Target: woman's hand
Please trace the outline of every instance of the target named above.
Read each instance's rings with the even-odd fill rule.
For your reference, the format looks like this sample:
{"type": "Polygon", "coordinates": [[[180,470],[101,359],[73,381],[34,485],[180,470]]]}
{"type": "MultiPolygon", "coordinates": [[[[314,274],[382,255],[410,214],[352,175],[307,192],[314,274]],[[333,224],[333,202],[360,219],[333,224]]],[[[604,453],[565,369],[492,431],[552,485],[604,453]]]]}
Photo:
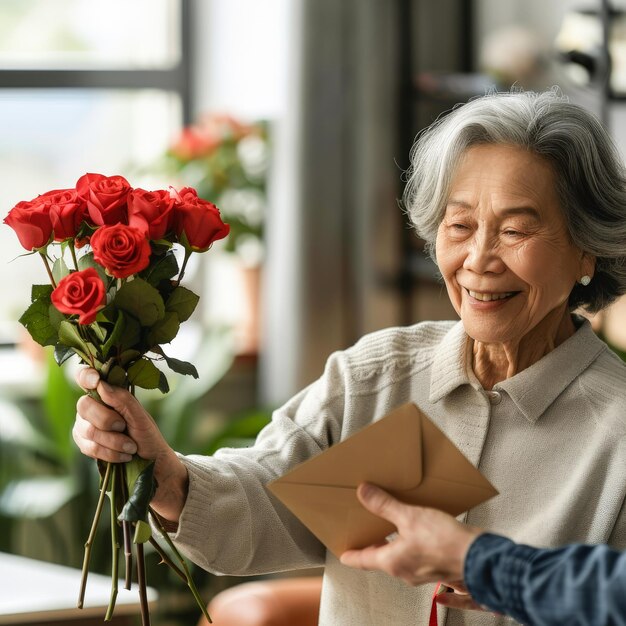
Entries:
{"type": "Polygon", "coordinates": [[[152,502],[152,507],[165,519],[174,522],[178,521],[186,499],[188,486],[188,475],[185,467],[164,439],[153,419],[132,394],[122,388],[114,387],[101,380],[96,370],[89,368],[79,370],[76,378],[79,385],[86,390],[96,390],[104,404],[88,396],[81,397],[77,404],[77,415],[72,433],[75,442],[83,454],[90,457],[114,463],[129,461],[135,453],[143,458],[155,461],[155,476],[159,486],[152,502]]]}
{"type": "MultiPolygon", "coordinates": [[[[391,542],[378,546],[372,546],[359,550],[350,550],[343,553],[340,560],[343,564],[366,570],[380,570],[403,580],[410,585],[441,581],[460,581],[449,585],[461,589],[465,556],[471,544],[482,531],[460,523],[451,516],[439,510],[408,505],[397,500],[383,490],[372,485],[361,484],[356,493],[364,507],[374,514],[393,523],[397,529],[397,537],[391,542]]],[[[461,596],[456,593],[444,595],[467,600],[470,596],[461,596]]],[[[442,600],[441,604],[453,605],[442,600]]]]}

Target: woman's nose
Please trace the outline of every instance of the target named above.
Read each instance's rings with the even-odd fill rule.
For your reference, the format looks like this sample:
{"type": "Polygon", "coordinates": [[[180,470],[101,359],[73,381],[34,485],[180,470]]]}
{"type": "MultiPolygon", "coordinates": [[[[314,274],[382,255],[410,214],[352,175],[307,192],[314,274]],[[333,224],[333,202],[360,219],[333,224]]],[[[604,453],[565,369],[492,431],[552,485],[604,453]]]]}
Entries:
{"type": "Polygon", "coordinates": [[[495,242],[485,234],[476,233],[469,244],[463,267],[468,270],[478,273],[485,273],[489,272],[498,273],[504,271],[505,265],[498,251],[498,248],[495,242]]]}

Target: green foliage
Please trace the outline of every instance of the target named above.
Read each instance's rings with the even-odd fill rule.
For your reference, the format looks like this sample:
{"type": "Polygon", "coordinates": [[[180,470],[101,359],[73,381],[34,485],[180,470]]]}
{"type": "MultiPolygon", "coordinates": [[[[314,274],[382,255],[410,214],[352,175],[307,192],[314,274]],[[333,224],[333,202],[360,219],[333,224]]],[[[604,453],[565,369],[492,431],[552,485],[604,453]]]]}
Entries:
{"type": "Polygon", "coordinates": [[[253,445],[260,430],[268,424],[271,420],[271,410],[254,409],[232,417],[211,439],[202,453],[208,455],[212,455],[219,449],[225,447],[247,447],[253,445]]]}
{"type": "Polygon", "coordinates": [[[143,327],[150,327],[163,317],[165,310],[165,306],[163,300],[159,291],[147,282],[139,278],[126,283],[120,288],[115,297],[115,306],[121,310],[126,312],[135,318],[143,327]]]}
{"type": "Polygon", "coordinates": [[[151,170],[163,171],[164,175],[178,175],[182,184],[194,187],[200,196],[218,206],[224,219],[230,226],[230,233],[225,243],[225,250],[245,256],[245,244],[251,240],[262,246],[264,231],[270,144],[269,127],[266,122],[260,121],[247,125],[227,116],[206,116],[196,124],[185,129],[180,138],[160,161],[152,166],[151,170]]]}
{"type": "MultiPolygon", "coordinates": [[[[50,296],[53,288],[49,285],[33,285],[31,292],[31,304],[19,319],[19,321],[28,331],[34,340],[42,346],[55,345],[58,330],[52,322],[50,318],[50,313],[51,303],[50,296]]],[[[55,323],[58,319],[59,318],[55,318],[55,323]]]]}
{"type": "Polygon", "coordinates": [[[48,351],[47,358],[46,379],[43,398],[43,408],[47,417],[45,421],[46,433],[51,443],[51,453],[57,457],[61,467],[70,468],[77,453],[77,449],[70,435],[74,423],[76,412],[76,404],[82,392],[77,386],[69,383],[63,370],[55,365],[52,354],[48,351]]]}
{"type": "MultiPolygon", "coordinates": [[[[118,517],[119,520],[131,522],[137,522],[139,521],[148,522],[148,512],[150,503],[156,491],[157,486],[154,477],[154,462],[149,462],[133,481],[129,481],[129,497],[118,517]]],[[[147,541],[149,537],[144,540],[147,541]]]]}
{"type": "Polygon", "coordinates": [[[154,287],[158,287],[161,282],[162,281],[171,279],[178,274],[179,269],[177,260],[173,251],[169,250],[159,258],[157,262],[151,264],[141,275],[141,277],[154,287]]]}
{"type": "MultiPolygon", "coordinates": [[[[52,350],[48,348],[45,387],[40,403],[24,400],[0,406],[0,525],[6,532],[0,539],[0,548],[11,550],[11,530],[17,520],[45,521],[37,527],[43,535],[49,535],[49,544],[57,549],[55,560],[76,566],[80,565],[80,544],[69,546],[67,538],[72,533],[84,540],[88,533],[89,519],[82,513],[95,504],[94,491],[91,487],[91,480],[95,478],[91,461],[79,453],[71,438],[71,431],[76,412],[76,402],[83,391],[67,380],[63,370],[57,367],[52,350]],[[50,520],[62,510],[69,511],[75,510],[76,514],[66,517],[71,526],[60,532],[50,520]]],[[[103,571],[108,552],[103,554],[96,552],[95,567],[103,571]]]]}
{"type": "Polygon", "coordinates": [[[159,344],[169,343],[177,336],[180,326],[180,320],[178,315],[174,312],[167,311],[164,315],[162,319],[158,320],[150,329],[147,338],[148,345],[153,346],[159,344]]]}
{"type": "MultiPolygon", "coordinates": [[[[79,324],[74,316],[61,314],[51,303],[52,285],[35,285],[32,289],[32,302],[20,319],[35,341],[43,346],[54,346],[55,361],[60,365],[76,353],[83,362],[97,369],[105,379],[112,384],[162,390],[165,394],[170,388],[164,373],[157,369],[147,355],[152,352],[178,374],[198,376],[196,368],[192,364],[165,356],[161,346],[172,342],[179,332],[180,324],[190,318],[198,304],[199,296],[170,279],[180,271],[173,252],[167,248],[143,273],[144,278],[136,276],[132,280],[116,281],[107,277],[106,283],[109,294],[108,305],[98,312],[95,323],[79,324]]],[[[90,253],[81,257],[78,267],[98,267],[90,253]]],[[[57,278],[69,271],[61,258],[54,265],[57,278]]]]}
{"type": "Polygon", "coordinates": [[[176,313],[177,316],[180,322],[186,321],[193,313],[199,301],[199,297],[191,291],[183,287],[179,286],[172,292],[168,298],[165,306],[166,310],[176,313]]]}

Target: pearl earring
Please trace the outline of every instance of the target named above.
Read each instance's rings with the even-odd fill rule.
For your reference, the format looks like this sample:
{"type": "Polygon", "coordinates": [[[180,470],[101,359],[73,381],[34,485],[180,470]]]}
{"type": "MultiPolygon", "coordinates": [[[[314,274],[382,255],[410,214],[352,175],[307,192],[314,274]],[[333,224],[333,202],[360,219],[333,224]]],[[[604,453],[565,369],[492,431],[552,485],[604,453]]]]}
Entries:
{"type": "Polygon", "coordinates": [[[581,277],[579,281],[583,286],[585,286],[589,285],[591,281],[591,277],[587,275],[585,275],[581,277]]]}

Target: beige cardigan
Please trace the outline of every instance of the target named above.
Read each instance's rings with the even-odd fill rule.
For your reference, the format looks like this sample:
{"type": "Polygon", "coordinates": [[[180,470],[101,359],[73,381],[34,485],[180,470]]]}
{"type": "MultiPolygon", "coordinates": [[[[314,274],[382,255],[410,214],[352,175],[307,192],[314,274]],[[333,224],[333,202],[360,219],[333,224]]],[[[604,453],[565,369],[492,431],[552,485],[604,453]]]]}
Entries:
{"type": "MultiPolygon", "coordinates": [[[[540,361],[485,393],[468,366],[468,339],[460,322],[437,322],[383,330],[364,337],[353,348],[331,355],[321,378],[279,409],[252,449],[224,449],[211,458],[196,456],[182,457],[190,473],[190,491],[174,541],[197,564],[218,574],[247,575],[325,565],[320,624],[393,626],[428,623],[432,585],[413,588],[382,573],[363,572],[343,567],[263,486],[293,466],[350,435],[405,402],[412,401],[419,405],[499,489],[500,495],[470,511],[468,522],[536,546],[555,546],[573,541],[602,542],[626,548],[626,367],[594,334],[587,321],[572,336],[540,361]]],[[[513,623],[487,613],[467,613],[440,609],[440,625],[513,623]]]]}

